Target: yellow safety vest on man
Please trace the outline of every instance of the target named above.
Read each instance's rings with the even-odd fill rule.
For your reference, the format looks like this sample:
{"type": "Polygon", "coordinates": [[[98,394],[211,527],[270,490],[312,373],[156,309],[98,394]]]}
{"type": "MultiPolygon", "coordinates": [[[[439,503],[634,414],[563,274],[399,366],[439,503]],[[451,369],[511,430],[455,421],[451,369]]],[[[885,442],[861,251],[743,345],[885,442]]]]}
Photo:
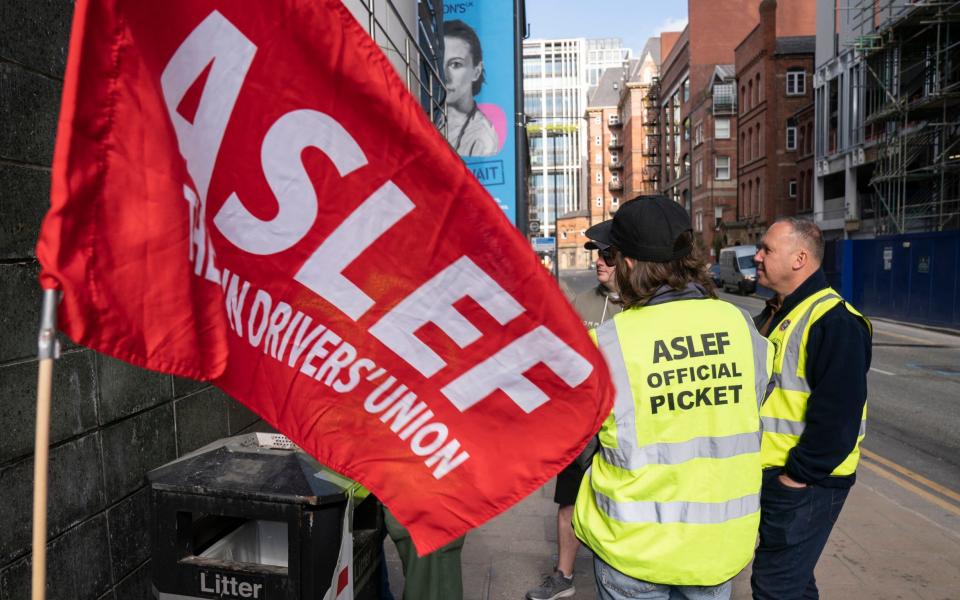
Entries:
{"type": "MultiPolygon", "coordinates": [[[[785,466],[790,450],[796,446],[804,429],[807,403],[811,390],[806,378],[807,353],[806,348],[810,330],[816,322],[839,303],[843,303],[846,309],[865,323],[872,333],[872,327],[868,319],[848,304],[844,303],[840,295],[831,288],[826,288],[811,295],[795,306],[768,337],[776,349],[773,371],[776,387],[760,411],[763,429],[761,456],[764,468],[785,466]]],[[[854,448],[842,463],[832,472],[831,476],[849,476],[855,472],[860,457],[860,445],[866,434],[867,407],[864,403],[859,434],[854,448]]]]}
{"type": "Polygon", "coordinates": [[[735,306],[718,300],[704,298],[672,301],[623,311],[594,332],[610,368],[617,391],[614,410],[600,429],[600,449],[581,485],[575,508],[574,525],[578,537],[606,563],[633,578],[668,585],[717,586],[739,573],[752,558],[758,528],[761,484],[759,404],[765,393],[772,368],[773,348],[755,329],[751,320],[735,306]]]}

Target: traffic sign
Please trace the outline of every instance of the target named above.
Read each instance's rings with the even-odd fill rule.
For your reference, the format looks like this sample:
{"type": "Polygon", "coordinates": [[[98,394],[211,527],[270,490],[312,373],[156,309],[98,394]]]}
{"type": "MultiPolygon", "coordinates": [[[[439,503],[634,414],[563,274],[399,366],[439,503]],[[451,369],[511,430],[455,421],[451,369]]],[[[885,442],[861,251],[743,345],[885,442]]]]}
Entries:
{"type": "Polygon", "coordinates": [[[529,233],[539,233],[541,230],[541,224],[539,220],[531,220],[528,225],[529,233]]]}
{"type": "Polygon", "coordinates": [[[533,238],[532,242],[534,250],[538,252],[552,252],[556,246],[556,241],[555,237],[539,237],[533,238]]]}

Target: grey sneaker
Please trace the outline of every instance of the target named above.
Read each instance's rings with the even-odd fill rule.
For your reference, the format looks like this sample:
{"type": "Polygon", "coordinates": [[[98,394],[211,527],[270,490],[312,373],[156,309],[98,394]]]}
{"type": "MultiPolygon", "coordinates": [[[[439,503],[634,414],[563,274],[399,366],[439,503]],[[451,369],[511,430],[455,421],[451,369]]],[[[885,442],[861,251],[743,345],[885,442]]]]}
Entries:
{"type": "Polygon", "coordinates": [[[537,587],[527,592],[526,596],[527,600],[554,600],[573,596],[575,592],[575,588],[573,584],[573,578],[567,578],[557,570],[551,574],[546,576],[541,584],[537,587]]]}

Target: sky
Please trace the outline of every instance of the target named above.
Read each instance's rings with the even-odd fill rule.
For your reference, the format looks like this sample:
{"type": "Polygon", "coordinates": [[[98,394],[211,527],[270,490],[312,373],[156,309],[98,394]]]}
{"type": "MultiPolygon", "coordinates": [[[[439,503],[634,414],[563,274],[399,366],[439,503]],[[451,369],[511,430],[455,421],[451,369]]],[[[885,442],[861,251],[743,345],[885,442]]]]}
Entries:
{"type": "Polygon", "coordinates": [[[618,37],[622,39],[625,46],[632,48],[635,54],[641,50],[648,38],[658,35],[660,31],[681,31],[687,22],[687,0],[526,0],[525,5],[531,38],[554,38],[577,37],[593,38],[618,37]]]}

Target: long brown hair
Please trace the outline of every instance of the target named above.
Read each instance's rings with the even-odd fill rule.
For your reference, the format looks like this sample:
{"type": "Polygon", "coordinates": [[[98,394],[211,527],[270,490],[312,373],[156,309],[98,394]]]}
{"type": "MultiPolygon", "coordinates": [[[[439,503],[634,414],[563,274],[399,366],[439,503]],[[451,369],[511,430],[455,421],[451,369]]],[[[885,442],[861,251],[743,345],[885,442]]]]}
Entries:
{"type": "Polygon", "coordinates": [[[616,252],[616,277],[621,302],[625,309],[647,304],[661,286],[667,286],[676,291],[681,291],[691,282],[703,288],[712,299],[717,297],[714,284],[708,273],[705,261],[700,251],[693,242],[691,232],[686,232],[677,239],[676,246],[690,245],[692,249],[687,256],[668,262],[655,262],[635,261],[631,268],[622,252],[616,252]]]}

